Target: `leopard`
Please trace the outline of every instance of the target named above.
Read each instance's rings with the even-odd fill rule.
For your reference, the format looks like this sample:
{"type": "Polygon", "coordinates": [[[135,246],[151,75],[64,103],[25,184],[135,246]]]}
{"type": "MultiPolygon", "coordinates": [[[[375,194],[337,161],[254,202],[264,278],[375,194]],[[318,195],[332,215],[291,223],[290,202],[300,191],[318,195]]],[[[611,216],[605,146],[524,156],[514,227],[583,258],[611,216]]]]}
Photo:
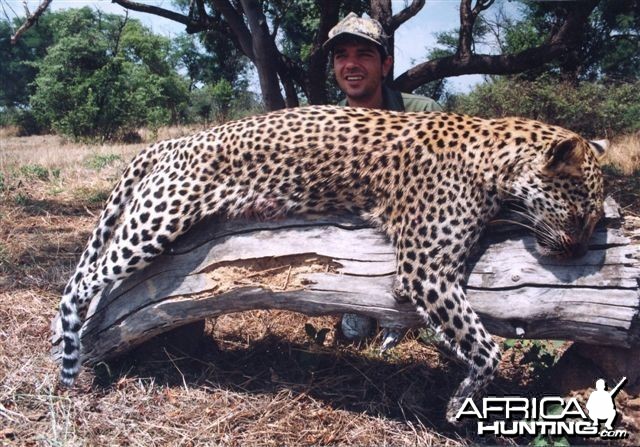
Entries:
{"type": "Polygon", "coordinates": [[[501,358],[500,348],[467,300],[465,287],[467,258],[487,225],[504,207],[519,215],[518,221],[533,232],[539,254],[562,258],[580,256],[588,249],[589,239],[603,213],[603,182],[600,160],[606,148],[602,142],[592,142],[567,129],[524,118],[484,118],[444,112],[403,112],[331,106],[310,106],[271,112],[231,121],[189,136],[153,143],[132,159],[111,193],[75,269],[63,291],[59,307],[62,341],[60,385],[72,387],[81,369],[81,330],[91,301],[111,285],[144,268],[198,222],[213,216],[224,219],[256,214],[265,218],[346,213],[364,217],[388,237],[394,248],[397,268],[391,293],[399,300],[410,300],[424,324],[435,331],[444,349],[461,363],[467,372],[447,403],[446,417],[451,423],[465,399],[479,395],[493,379],[501,358]]]}

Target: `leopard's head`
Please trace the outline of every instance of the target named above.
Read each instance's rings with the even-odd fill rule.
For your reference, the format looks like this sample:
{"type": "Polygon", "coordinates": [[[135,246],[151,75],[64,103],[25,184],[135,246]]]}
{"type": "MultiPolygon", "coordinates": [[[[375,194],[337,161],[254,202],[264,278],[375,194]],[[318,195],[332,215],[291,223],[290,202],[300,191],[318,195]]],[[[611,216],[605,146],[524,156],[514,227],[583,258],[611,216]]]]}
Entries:
{"type": "Polygon", "coordinates": [[[590,142],[576,135],[570,135],[549,142],[537,156],[533,162],[523,167],[516,175],[509,188],[512,196],[518,199],[520,209],[515,211],[527,220],[527,224],[535,233],[538,251],[543,255],[563,258],[581,256],[587,251],[589,239],[597,223],[603,215],[603,180],[599,160],[606,150],[606,141],[590,142]]]}

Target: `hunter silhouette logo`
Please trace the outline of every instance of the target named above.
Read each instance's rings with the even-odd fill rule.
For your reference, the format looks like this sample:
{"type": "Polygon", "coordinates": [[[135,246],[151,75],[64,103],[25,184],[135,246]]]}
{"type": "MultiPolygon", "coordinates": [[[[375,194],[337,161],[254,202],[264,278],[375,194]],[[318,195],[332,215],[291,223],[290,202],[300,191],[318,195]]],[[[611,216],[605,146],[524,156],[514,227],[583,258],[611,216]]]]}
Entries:
{"type": "Polygon", "coordinates": [[[584,408],[576,397],[545,396],[540,398],[530,398],[514,396],[497,397],[487,396],[478,404],[471,398],[465,399],[456,416],[457,420],[471,419],[477,421],[477,430],[480,435],[490,434],[502,436],[513,436],[534,435],[598,437],[605,439],[620,439],[628,437],[626,430],[613,430],[613,423],[617,415],[614,398],[627,380],[624,376],[613,389],[607,392],[605,379],[597,379],[594,392],[592,391],[584,408]],[[606,428],[600,430],[600,423],[604,419],[606,428]]]}
{"type": "Polygon", "coordinates": [[[615,396],[626,381],[626,377],[623,377],[617,385],[610,391],[606,391],[606,384],[604,379],[598,379],[596,382],[596,390],[592,392],[588,399],[586,406],[590,419],[597,425],[599,424],[599,420],[606,420],[605,424],[606,430],[613,430],[612,424],[617,415],[614,400],[615,396]]]}

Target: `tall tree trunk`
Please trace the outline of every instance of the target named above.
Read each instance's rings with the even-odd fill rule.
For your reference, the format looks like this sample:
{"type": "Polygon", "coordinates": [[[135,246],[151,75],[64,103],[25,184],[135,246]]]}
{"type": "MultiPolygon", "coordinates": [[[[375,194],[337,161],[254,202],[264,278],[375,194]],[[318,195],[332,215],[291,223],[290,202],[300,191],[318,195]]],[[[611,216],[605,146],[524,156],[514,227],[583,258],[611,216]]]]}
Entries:
{"type": "Polygon", "coordinates": [[[310,104],[327,104],[327,98],[326,84],[327,76],[327,56],[322,46],[328,38],[328,31],[338,23],[340,7],[342,2],[338,0],[318,0],[318,5],[320,9],[320,21],[317,34],[314,39],[313,45],[308,64],[308,70],[303,74],[304,78],[303,81],[306,95],[310,104]]]}
{"type": "Polygon", "coordinates": [[[240,0],[242,7],[247,18],[249,28],[251,32],[254,61],[258,74],[264,103],[267,110],[275,110],[285,108],[285,102],[281,93],[278,75],[278,53],[268,28],[267,21],[260,4],[257,0],[240,0]]]}
{"type": "MultiPolygon", "coordinates": [[[[371,0],[371,17],[379,21],[388,37],[388,41],[387,50],[392,57],[394,56],[394,31],[391,27],[392,11],[392,7],[391,0],[371,0]]],[[[394,68],[395,60],[386,78],[386,82],[389,83],[394,79],[394,68]]]]}
{"type": "Polygon", "coordinates": [[[285,92],[285,99],[286,107],[291,108],[299,106],[299,101],[296,88],[293,80],[291,76],[287,73],[283,74],[279,72],[285,92]]]}

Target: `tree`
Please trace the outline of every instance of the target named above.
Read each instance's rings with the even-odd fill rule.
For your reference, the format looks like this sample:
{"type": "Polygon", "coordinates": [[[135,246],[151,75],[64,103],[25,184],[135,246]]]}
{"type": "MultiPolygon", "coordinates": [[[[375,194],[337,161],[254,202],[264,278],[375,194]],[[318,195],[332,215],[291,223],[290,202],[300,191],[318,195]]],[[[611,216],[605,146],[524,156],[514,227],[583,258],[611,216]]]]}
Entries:
{"type": "MultiPolygon", "coordinates": [[[[328,32],[347,11],[366,12],[379,20],[392,39],[395,31],[424,7],[426,0],[413,0],[397,13],[392,15],[391,0],[319,0],[315,2],[284,0],[191,0],[180,12],[129,0],[113,0],[128,9],[154,14],[184,24],[187,33],[194,33],[214,31],[220,32],[255,65],[259,76],[262,93],[267,109],[298,105],[298,92],[302,92],[311,104],[327,102],[327,56],[322,49],[322,43],[327,39],[328,32]],[[292,16],[304,26],[293,27],[292,16]],[[298,44],[292,39],[302,37],[306,40],[298,44]],[[315,28],[311,34],[307,32],[309,23],[315,28]],[[219,19],[224,20],[225,28],[219,27],[219,19]]],[[[567,55],[580,54],[589,17],[600,0],[585,0],[578,2],[546,2],[550,25],[538,42],[528,47],[495,55],[477,54],[474,43],[474,32],[483,13],[493,5],[494,0],[460,0],[460,24],[454,53],[420,63],[398,76],[391,84],[401,90],[411,91],[424,84],[451,76],[467,74],[512,74],[542,66],[550,62],[567,59],[567,55]]]]}
{"type": "MultiPolygon", "coordinates": [[[[525,71],[524,77],[530,80],[549,72],[558,74],[562,79],[575,82],[583,80],[621,81],[634,81],[640,76],[640,2],[623,0],[602,0],[596,6],[585,26],[584,36],[574,50],[569,52],[561,59],[545,67],[525,71]]],[[[568,6],[542,2],[525,2],[523,10],[523,19],[517,23],[507,23],[504,44],[507,51],[520,51],[539,42],[540,36],[545,34],[556,25],[554,17],[568,13],[562,10],[568,6]]]]}
{"type": "Polygon", "coordinates": [[[117,16],[95,12],[87,7],[58,14],[51,23],[56,35],[54,44],[39,64],[39,72],[35,80],[35,92],[30,98],[30,105],[35,116],[40,124],[75,138],[87,137],[91,138],[110,139],[127,133],[142,125],[156,126],[176,120],[187,99],[186,83],[178,76],[170,62],[170,42],[166,38],[152,34],[137,21],[117,16]]]}
{"type": "Polygon", "coordinates": [[[0,108],[21,108],[27,106],[29,96],[33,93],[32,84],[38,72],[36,62],[42,59],[46,53],[46,49],[53,43],[53,33],[49,24],[54,14],[45,14],[40,20],[40,26],[34,27],[24,34],[22,39],[18,40],[15,44],[11,44],[11,37],[13,33],[12,24],[7,21],[0,22],[0,70],[0,108]]]}
{"type": "Polygon", "coordinates": [[[247,73],[248,61],[243,55],[239,54],[231,42],[226,39],[222,39],[208,32],[197,36],[185,34],[178,35],[172,42],[172,56],[174,60],[174,65],[184,72],[189,80],[189,91],[204,84],[215,84],[221,80],[223,80],[231,85],[235,91],[239,93],[247,88],[248,82],[246,78],[247,73]]]}
{"type": "MultiPolygon", "coordinates": [[[[562,59],[509,76],[496,76],[467,94],[450,98],[449,107],[459,112],[486,117],[517,115],[528,117],[569,128],[586,136],[598,138],[637,132],[640,126],[640,3],[617,0],[602,0],[596,7],[586,23],[584,38],[575,50],[566,54],[562,59]]],[[[494,18],[484,17],[483,33],[477,39],[490,39],[505,52],[516,52],[541,44],[541,37],[558,24],[555,19],[567,5],[545,2],[523,2],[519,20],[514,20],[498,13],[494,18]]],[[[446,33],[445,39],[438,39],[443,51],[451,51],[453,33],[446,33]]]]}
{"type": "MultiPolygon", "coordinates": [[[[299,104],[298,91],[302,92],[310,103],[326,103],[327,57],[322,48],[329,31],[348,10],[363,12],[365,3],[360,0],[318,0],[313,7],[304,10],[303,6],[310,6],[309,1],[296,5],[297,2],[278,0],[269,1],[249,0],[210,0],[206,5],[204,0],[193,0],[184,14],[158,7],[125,0],[113,0],[125,8],[158,15],[184,24],[188,33],[207,31],[215,29],[215,18],[218,13],[227,24],[229,32],[225,35],[256,66],[265,105],[270,110],[299,104]],[[301,14],[309,14],[310,20],[317,28],[307,38],[304,58],[287,56],[278,47],[278,39],[284,32],[284,39],[291,42],[286,33],[292,29],[291,11],[297,9],[296,18],[300,21],[301,14]],[[281,94],[280,84],[284,87],[285,97],[281,94]]],[[[419,10],[425,0],[414,0],[410,7],[389,19],[389,25],[394,30],[419,10]]],[[[389,5],[390,11],[390,0],[385,0],[389,5]]]]}

